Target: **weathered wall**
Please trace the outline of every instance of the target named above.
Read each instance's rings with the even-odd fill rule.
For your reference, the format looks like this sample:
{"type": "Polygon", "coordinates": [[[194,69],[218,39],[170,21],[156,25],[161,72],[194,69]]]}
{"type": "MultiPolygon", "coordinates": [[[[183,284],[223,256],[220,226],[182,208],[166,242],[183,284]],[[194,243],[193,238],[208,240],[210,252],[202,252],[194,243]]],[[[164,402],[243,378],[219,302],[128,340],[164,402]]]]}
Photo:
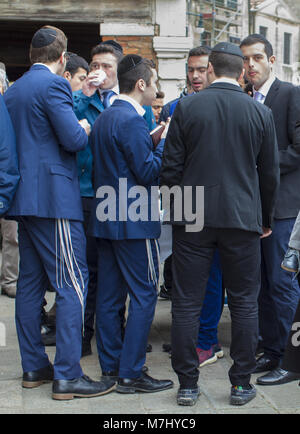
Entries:
{"type": "Polygon", "coordinates": [[[104,19],[119,21],[123,21],[144,22],[142,23],[152,22],[152,0],[84,0],[25,0],[0,0],[0,13],[1,19],[25,19],[48,20],[52,18],[58,21],[60,21],[99,22],[104,19]]]}

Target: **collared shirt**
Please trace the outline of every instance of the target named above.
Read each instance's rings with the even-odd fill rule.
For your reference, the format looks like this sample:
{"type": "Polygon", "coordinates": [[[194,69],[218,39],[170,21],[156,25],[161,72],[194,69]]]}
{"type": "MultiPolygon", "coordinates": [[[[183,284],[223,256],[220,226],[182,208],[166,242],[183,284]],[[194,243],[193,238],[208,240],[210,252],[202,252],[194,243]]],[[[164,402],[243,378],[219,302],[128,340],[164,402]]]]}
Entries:
{"type": "Polygon", "coordinates": [[[271,75],[267,81],[257,90],[254,89],[254,85],[253,88],[253,98],[255,98],[256,91],[257,92],[259,92],[264,97],[259,101],[263,104],[264,103],[268,93],[270,89],[276,78],[272,73],[271,75]]]}
{"type": "Polygon", "coordinates": [[[48,68],[50,71],[51,72],[54,74],[53,70],[49,67],[49,65],[42,63],[38,62],[33,64],[34,65],[42,65],[48,68]]]}
{"type": "Polygon", "coordinates": [[[226,83],[235,85],[239,87],[240,87],[239,83],[236,80],[225,77],[221,78],[219,78],[213,81],[211,84],[220,83],[226,83]]]}
{"type": "Polygon", "coordinates": [[[117,98],[117,99],[125,101],[129,103],[135,108],[137,112],[140,116],[144,116],[145,112],[145,111],[141,105],[134,99],[129,96],[124,94],[120,94],[117,98]]]}

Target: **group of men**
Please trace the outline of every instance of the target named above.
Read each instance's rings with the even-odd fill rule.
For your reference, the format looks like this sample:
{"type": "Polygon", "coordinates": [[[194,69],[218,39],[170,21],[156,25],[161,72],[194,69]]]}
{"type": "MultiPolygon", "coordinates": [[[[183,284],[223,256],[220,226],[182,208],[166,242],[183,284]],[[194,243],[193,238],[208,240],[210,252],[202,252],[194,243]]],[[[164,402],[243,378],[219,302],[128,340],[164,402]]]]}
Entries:
{"type": "Polygon", "coordinates": [[[53,380],[52,398],[60,400],[104,395],[115,389],[120,393],[157,392],[173,388],[173,381],[152,379],[145,364],[148,336],[154,316],[159,279],[159,238],[162,224],[150,204],[159,200],[158,187],[192,189],[191,201],[193,210],[197,209],[197,187],[204,187],[204,224],[202,230],[188,232],[185,217],[178,218],[175,200],[171,201],[170,218],[173,227],[172,282],[172,366],[179,379],[178,405],[195,405],[200,393],[198,385],[200,351],[201,327],[214,330],[212,340],[207,339],[204,358],[216,356],[217,328],[222,308],[222,288],[226,288],[232,323],[231,355],[233,362],[229,375],[231,383],[230,402],[234,405],[244,405],[256,396],[256,390],[250,381],[252,372],[272,371],[260,379],[259,384],[279,384],[297,379],[300,375],[283,369],[281,364],[300,294],[299,287],[292,274],[283,270],[280,265],[288,246],[290,235],[300,207],[300,198],[295,187],[300,176],[299,154],[294,132],[300,117],[300,89],[275,78],[271,69],[275,61],[270,43],[260,35],[251,35],[243,41],[240,48],[230,43],[219,43],[211,50],[192,49],[188,59],[189,78],[192,91],[186,96],[164,106],[159,119],[164,115],[165,127],[159,142],[155,147],[149,133],[154,125],[151,107],[157,96],[157,75],[154,63],[135,54],[124,56],[120,45],[113,41],[101,43],[92,49],[90,67],[78,56],[67,53],[67,37],[56,27],[46,26],[34,33],[30,49],[31,68],[5,92],[4,101],[12,122],[8,132],[12,154],[8,175],[13,174],[5,210],[7,217],[19,221],[20,268],[16,298],[16,323],[23,369],[23,387],[32,388],[53,380]],[[41,313],[46,289],[50,285],[56,290],[56,355],[53,367],[45,351],[41,334],[41,313]],[[93,333],[94,316],[96,316],[96,340],[102,375],[100,381],[93,381],[83,373],[80,364],[83,346],[88,354],[93,333]],[[253,98],[239,85],[245,74],[252,87],[253,98]],[[216,262],[221,283],[213,293],[214,275],[211,269],[216,262]],[[256,361],[259,334],[262,341],[263,355],[256,361]],[[127,296],[130,300],[125,316],[127,296]]]}

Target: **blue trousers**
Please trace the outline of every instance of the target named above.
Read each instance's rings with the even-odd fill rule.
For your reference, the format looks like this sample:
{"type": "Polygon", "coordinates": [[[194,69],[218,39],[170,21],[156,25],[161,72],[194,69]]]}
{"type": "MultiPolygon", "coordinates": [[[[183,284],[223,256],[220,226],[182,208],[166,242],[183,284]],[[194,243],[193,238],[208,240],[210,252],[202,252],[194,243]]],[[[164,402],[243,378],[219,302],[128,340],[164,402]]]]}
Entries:
{"type": "Polygon", "coordinates": [[[300,296],[300,291],[298,283],[293,274],[284,270],[280,266],[288,246],[291,233],[295,222],[295,218],[290,219],[274,220],[273,231],[271,235],[261,241],[262,261],[262,274],[261,289],[259,297],[259,328],[263,341],[265,355],[275,360],[280,360],[282,359],[300,296]]]}
{"type": "Polygon", "coordinates": [[[217,249],[214,254],[209,277],[206,287],[205,296],[201,313],[197,347],[206,350],[210,349],[212,345],[218,343],[218,326],[223,308],[223,299],[222,276],[219,254],[217,249]]]}
{"type": "MultiPolygon", "coordinates": [[[[96,312],[96,336],[100,366],[103,372],[118,371],[121,378],[137,378],[141,375],[141,371],[146,359],[146,351],[149,332],[153,320],[157,298],[157,292],[156,287],[149,275],[148,260],[146,245],[146,240],[116,240],[98,239],[98,286],[96,312]],[[125,305],[128,294],[130,299],[124,338],[122,341],[122,327],[120,319],[120,311],[125,305]]],[[[155,243],[151,239],[151,249],[157,277],[158,277],[158,264],[155,243]]]]}
{"type": "MultiPolygon", "coordinates": [[[[57,249],[56,238],[56,220],[33,217],[23,217],[19,224],[20,271],[17,287],[16,304],[16,324],[21,356],[23,372],[27,372],[37,370],[45,367],[50,363],[41,338],[41,312],[48,281],[56,291],[56,354],[54,364],[54,379],[64,379],[68,380],[77,378],[83,375],[80,365],[82,332],[82,305],[71,281],[66,267],[60,268],[61,261],[60,248],[57,249]]],[[[88,274],[86,262],[86,250],[83,226],[81,222],[70,221],[70,235],[74,254],[78,267],[74,264],[75,273],[78,281],[83,281],[82,290],[85,298],[88,281],[88,274]]]]}

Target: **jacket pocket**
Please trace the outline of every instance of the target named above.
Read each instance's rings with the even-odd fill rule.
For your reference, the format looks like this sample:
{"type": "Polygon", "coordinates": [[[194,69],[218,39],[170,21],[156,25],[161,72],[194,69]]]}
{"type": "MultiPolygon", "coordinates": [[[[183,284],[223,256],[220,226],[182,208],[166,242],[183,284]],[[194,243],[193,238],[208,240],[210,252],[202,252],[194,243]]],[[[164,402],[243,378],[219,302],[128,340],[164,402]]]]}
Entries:
{"type": "Polygon", "coordinates": [[[53,175],[59,175],[64,176],[70,179],[71,180],[73,180],[73,174],[71,170],[61,165],[52,165],[54,166],[50,166],[49,172],[53,175]]]}

